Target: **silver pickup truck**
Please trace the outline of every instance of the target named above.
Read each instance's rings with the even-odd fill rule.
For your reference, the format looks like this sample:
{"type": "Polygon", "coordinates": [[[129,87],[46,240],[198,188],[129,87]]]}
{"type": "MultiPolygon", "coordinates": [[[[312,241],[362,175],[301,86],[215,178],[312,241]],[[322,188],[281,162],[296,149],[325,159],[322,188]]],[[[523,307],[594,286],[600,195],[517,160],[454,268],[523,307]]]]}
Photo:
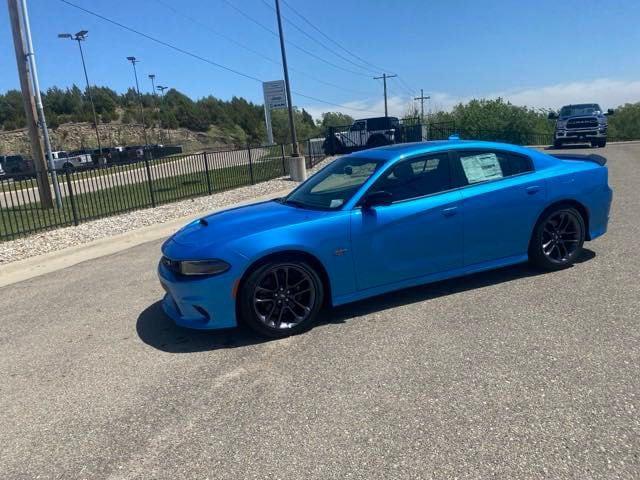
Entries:
{"type": "Polygon", "coordinates": [[[66,151],[52,151],[53,166],[55,170],[61,170],[72,171],[79,168],[86,168],[93,165],[93,161],[91,155],[87,154],[71,154],[66,151]]]}
{"type": "Polygon", "coordinates": [[[590,143],[592,147],[605,147],[607,139],[608,120],[607,117],[615,112],[611,109],[604,113],[598,104],[592,103],[590,104],[580,104],[563,106],[558,113],[554,112],[549,113],[549,119],[556,120],[556,124],[554,134],[554,148],[560,148],[563,144],[572,143],[590,143]]]}

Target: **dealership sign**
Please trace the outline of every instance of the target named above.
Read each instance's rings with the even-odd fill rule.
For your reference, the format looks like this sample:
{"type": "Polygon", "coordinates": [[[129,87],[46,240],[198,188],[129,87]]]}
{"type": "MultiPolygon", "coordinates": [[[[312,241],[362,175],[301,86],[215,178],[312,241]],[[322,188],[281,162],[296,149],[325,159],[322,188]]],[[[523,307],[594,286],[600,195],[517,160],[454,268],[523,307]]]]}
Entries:
{"type": "Polygon", "coordinates": [[[276,109],[283,109],[287,107],[285,84],[284,80],[277,80],[275,81],[263,82],[263,88],[265,107],[271,110],[276,109]]]}

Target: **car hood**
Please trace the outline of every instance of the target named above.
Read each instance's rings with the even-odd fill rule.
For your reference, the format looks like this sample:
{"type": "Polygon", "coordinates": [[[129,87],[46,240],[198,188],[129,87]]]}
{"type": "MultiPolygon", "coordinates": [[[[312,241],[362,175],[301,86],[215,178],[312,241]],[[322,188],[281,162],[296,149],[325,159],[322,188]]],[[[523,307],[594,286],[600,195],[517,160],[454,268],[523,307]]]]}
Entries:
{"type": "Polygon", "coordinates": [[[193,247],[204,247],[214,244],[221,245],[239,238],[278,228],[284,226],[291,225],[311,220],[328,212],[302,209],[283,204],[277,201],[272,200],[214,213],[190,223],[174,234],[171,240],[179,245],[193,247]]]}

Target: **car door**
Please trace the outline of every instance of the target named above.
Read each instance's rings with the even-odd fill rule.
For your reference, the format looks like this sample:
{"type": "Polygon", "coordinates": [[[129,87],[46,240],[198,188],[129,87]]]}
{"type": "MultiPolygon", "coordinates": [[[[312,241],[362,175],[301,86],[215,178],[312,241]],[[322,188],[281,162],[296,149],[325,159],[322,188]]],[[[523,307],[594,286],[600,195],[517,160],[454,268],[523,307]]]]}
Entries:
{"type": "Polygon", "coordinates": [[[514,256],[526,255],[531,234],[538,216],[544,208],[546,201],[546,184],[541,174],[534,171],[532,160],[528,156],[496,149],[455,150],[452,167],[454,186],[460,186],[463,198],[462,207],[462,216],[464,228],[464,265],[473,265],[514,256]]]}
{"type": "Polygon", "coordinates": [[[352,211],[351,224],[352,249],[357,283],[360,290],[381,286],[448,270],[462,266],[463,256],[462,221],[459,212],[461,197],[460,191],[451,191],[451,173],[448,152],[444,152],[405,160],[391,167],[381,175],[367,193],[386,191],[392,194],[392,204],[369,208],[357,207],[352,211]]]}

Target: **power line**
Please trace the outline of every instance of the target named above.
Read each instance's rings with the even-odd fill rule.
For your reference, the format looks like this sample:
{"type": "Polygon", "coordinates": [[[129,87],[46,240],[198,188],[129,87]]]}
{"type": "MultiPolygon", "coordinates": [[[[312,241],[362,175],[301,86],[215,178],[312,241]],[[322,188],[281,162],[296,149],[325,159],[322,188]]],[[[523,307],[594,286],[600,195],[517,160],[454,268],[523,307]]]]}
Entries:
{"type": "Polygon", "coordinates": [[[372,70],[376,72],[383,71],[387,71],[387,69],[377,66],[366,60],[344,47],[328,35],[324,33],[321,29],[317,27],[310,21],[295,9],[286,1],[282,0],[285,5],[294,13],[299,17],[306,23],[315,30],[332,43],[345,52],[357,59],[364,64],[368,65],[374,69],[372,70]]]}
{"type": "MultiPolygon", "coordinates": [[[[134,33],[154,42],[183,54],[243,77],[263,84],[263,80],[250,74],[245,73],[219,63],[196,54],[144,33],[97,13],[75,4],[67,0],[59,0],[63,3],[80,10],[86,13],[130,32],[134,33]]],[[[331,102],[307,95],[296,91],[291,92],[301,97],[310,99],[315,101],[349,110],[371,112],[370,110],[348,106],[331,102]]]]}
{"type": "MultiPolygon", "coordinates": [[[[283,15],[282,17],[293,27],[304,35],[308,38],[315,42],[333,54],[337,56],[343,60],[353,65],[358,68],[362,69],[369,72],[378,73],[379,70],[357,64],[350,59],[337,52],[333,49],[310,34],[305,30],[299,26],[289,18],[283,15]]],[[[273,10],[273,7],[265,0],[261,1],[269,8],[273,10]]]]}
{"type": "MultiPolygon", "coordinates": [[[[180,11],[169,4],[162,0],[154,0],[159,4],[195,24],[239,47],[267,61],[280,67],[282,66],[280,61],[266,55],[238,41],[233,38],[214,29],[208,25],[180,11]]],[[[343,91],[347,91],[361,95],[373,95],[373,92],[364,92],[352,89],[323,80],[298,69],[290,68],[290,70],[317,82],[343,91]]]]}
{"type": "MultiPolygon", "coordinates": [[[[352,74],[361,76],[368,77],[369,75],[346,68],[336,64],[294,43],[287,41],[286,44],[324,63],[333,67],[352,74]]],[[[277,33],[234,5],[228,0],[221,0],[243,16],[273,35],[274,36],[278,37],[277,33]]]]}
{"type": "Polygon", "coordinates": [[[392,78],[397,81],[397,85],[398,89],[403,91],[400,93],[402,94],[408,94],[409,96],[413,96],[413,93],[409,93],[409,91],[405,88],[403,84],[398,81],[398,77],[397,76],[395,77],[390,77],[388,78],[392,78]]]}
{"type": "Polygon", "coordinates": [[[75,4],[67,0],[60,0],[61,2],[78,9],[119,27],[148,39],[154,42],[174,50],[192,57],[241,76],[255,81],[262,82],[262,80],[252,75],[250,75],[208,59],[199,55],[188,51],[159,39],[158,39],[113,20],[75,4]]]}

